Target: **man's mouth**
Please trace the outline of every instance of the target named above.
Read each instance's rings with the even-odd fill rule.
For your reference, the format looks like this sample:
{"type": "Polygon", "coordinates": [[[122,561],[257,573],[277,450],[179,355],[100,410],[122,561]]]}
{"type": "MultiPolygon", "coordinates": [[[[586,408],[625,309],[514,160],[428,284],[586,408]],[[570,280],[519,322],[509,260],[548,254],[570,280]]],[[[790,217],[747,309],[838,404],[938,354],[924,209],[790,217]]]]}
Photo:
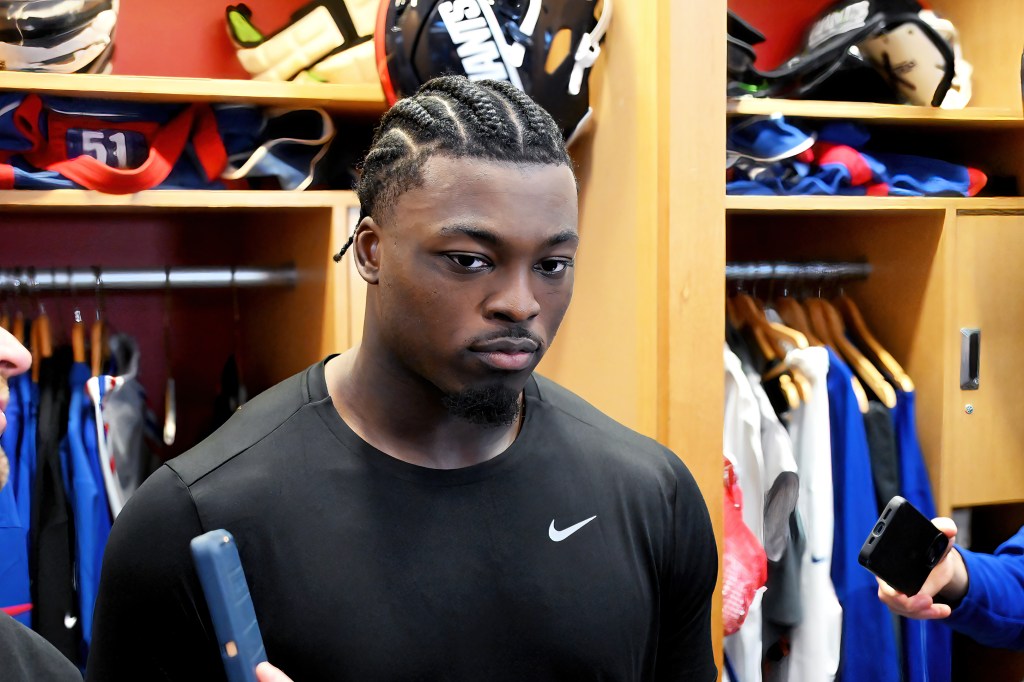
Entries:
{"type": "Polygon", "coordinates": [[[503,337],[474,344],[470,348],[484,363],[495,369],[506,371],[522,371],[533,363],[535,354],[539,349],[539,344],[534,340],[527,338],[518,338],[503,337]]]}
{"type": "Polygon", "coordinates": [[[530,366],[534,358],[534,352],[521,352],[515,351],[511,352],[501,351],[482,352],[474,351],[479,358],[486,364],[496,369],[507,371],[520,371],[530,366]]]}

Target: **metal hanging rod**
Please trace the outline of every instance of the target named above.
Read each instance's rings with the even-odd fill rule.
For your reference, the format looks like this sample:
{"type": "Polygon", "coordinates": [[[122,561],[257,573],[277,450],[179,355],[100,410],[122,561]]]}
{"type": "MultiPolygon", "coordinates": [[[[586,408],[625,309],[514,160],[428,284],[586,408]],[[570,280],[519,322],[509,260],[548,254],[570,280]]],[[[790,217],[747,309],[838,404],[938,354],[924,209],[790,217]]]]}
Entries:
{"type": "Polygon", "coordinates": [[[290,265],[273,268],[241,267],[203,267],[133,268],[0,268],[0,292],[28,294],[43,291],[119,291],[128,290],[195,289],[289,287],[295,286],[297,279],[296,267],[290,265]]]}
{"type": "Polygon", "coordinates": [[[726,281],[778,280],[801,281],[830,281],[868,278],[872,271],[872,266],[865,262],[747,262],[743,263],[731,262],[726,264],[726,281]]]}

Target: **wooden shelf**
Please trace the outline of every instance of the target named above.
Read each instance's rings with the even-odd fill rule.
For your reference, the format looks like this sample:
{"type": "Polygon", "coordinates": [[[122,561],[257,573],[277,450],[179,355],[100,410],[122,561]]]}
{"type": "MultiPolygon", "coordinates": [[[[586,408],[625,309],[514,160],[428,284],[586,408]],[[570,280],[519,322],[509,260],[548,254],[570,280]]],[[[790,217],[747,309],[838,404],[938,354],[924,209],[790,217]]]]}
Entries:
{"type": "Polygon", "coordinates": [[[971,107],[961,110],[951,110],[928,107],[857,102],[844,102],[776,99],[741,98],[727,100],[727,114],[731,116],[746,115],[767,115],[778,113],[792,117],[858,119],[897,125],[926,125],[1000,127],[1024,126],[1024,120],[1019,109],[1007,109],[988,107],[971,107]]]}
{"type": "Polygon", "coordinates": [[[1024,198],[1012,197],[981,197],[967,198],[945,197],[870,197],[848,196],[726,196],[725,206],[728,213],[789,212],[819,211],[823,212],[876,211],[910,211],[954,209],[961,213],[975,211],[988,213],[1000,211],[1024,212],[1024,198]]]}
{"type": "Polygon", "coordinates": [[[249,209],[253,210],[274,209],[298,209],[335,208],[342,206],[359,205],[355,193],[350,191],[318,191],[298,192],[259,190],[153,190],[127,195],[117,195],[85,190],[8,190],[0,192],[0,212],[34,210],[70,210],[97,209],[114,211],[135,210],[194,210],[249,209]]]}
{"type": "Polygon", "coordinates": [[[183,102],[228,102],[280,107],[321,107],[336,113],[367,114],[378,115],[387,109],[380,85],[345,85],[321,83],[302,83],[220,79],[180,78],[83,74],[54,74],[5,71],[0,73],[0,90],[34,92],[42,94],[142,101],[183,102]]]}

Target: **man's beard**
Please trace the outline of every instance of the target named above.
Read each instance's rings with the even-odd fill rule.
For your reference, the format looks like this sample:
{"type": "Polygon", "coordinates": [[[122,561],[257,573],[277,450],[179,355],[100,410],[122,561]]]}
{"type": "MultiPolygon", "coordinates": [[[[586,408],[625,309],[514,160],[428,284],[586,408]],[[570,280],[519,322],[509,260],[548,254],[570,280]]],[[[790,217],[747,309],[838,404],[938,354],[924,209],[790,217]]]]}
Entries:
{"type": "Polygon", "coordinates": [[[481,387],[470,387],[456,393],[446,394],[443,398],[443,403],[451,416],[465,420],[471,423],[486,426],[510,426],[517,420],[520,410],[520,391],[501,385],[492,385],[481,387]]]}

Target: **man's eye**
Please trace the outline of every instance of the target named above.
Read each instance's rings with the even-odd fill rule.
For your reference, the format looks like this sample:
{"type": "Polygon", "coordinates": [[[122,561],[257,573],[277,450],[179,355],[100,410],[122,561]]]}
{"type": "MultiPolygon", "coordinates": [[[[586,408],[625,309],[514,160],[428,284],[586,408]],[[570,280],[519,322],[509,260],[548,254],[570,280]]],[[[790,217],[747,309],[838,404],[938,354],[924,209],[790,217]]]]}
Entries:
{"type": "Polygon", "coordinates": [[[461,268],[472,271],[478,271],[489,267],[490,263],[482,258],[471,254],[459,253],[446,254],[446,257],[461,268]]]}
{"type": "Polygon", "coordinates": [[[561,274],[574,265],[573,261],[569,259],[547,259],[540,262],[535,268],[544,275],[554,275],[561,274]]]}

